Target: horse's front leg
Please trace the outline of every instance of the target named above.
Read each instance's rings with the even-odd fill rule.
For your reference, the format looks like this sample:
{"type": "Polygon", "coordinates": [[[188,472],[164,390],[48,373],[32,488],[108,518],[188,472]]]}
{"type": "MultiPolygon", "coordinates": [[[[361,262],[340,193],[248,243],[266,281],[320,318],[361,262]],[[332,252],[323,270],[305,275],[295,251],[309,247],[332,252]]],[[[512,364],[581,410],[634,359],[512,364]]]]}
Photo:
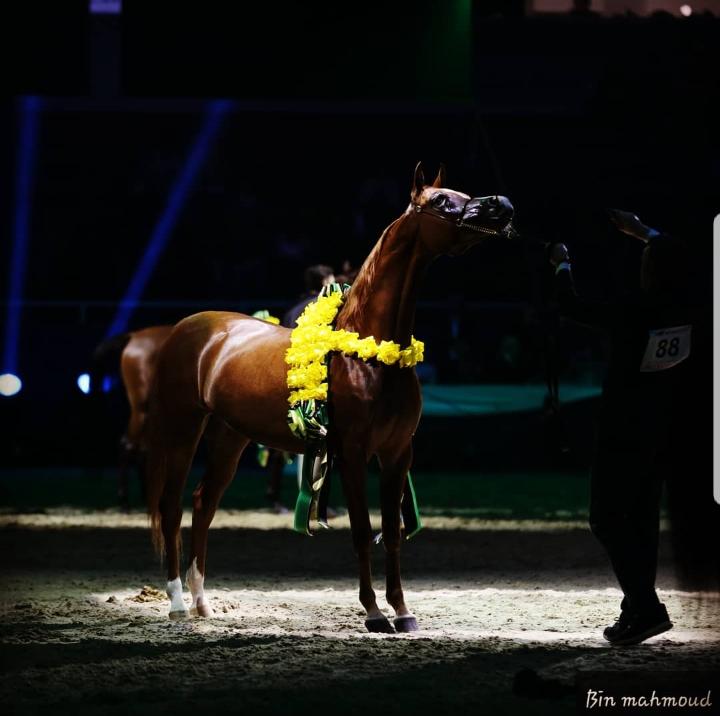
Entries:
{"type": "Polygon", "coordinates": [[[368,511],[366,488],[366,475],[367,471],[366,458],[362,450],[358,450],[340,455],[340,469],[348,510],[354,547],[358,559],[360,588],[359,595],[360,601],[366,611],[365,625],[369,632],[393,633],[394,629],[386,617],[377,606],[375,593],[372,587],[371,565],[370,558],[372,543],[372,531],[368,511]]]}
{"type": "Polygon", "coordinates": [[[410,612],[405,603],[400,574],[401,514],[401,500],[407,476],[412,460],[412,445],[410,443],[399,449],[394,447],[379,455],[381,466],[381,501],[383,542],[386,553],[386,599],[395,611],[394,625],[398,632],[417,631],[418,625],[415,616],[410,612]]]}

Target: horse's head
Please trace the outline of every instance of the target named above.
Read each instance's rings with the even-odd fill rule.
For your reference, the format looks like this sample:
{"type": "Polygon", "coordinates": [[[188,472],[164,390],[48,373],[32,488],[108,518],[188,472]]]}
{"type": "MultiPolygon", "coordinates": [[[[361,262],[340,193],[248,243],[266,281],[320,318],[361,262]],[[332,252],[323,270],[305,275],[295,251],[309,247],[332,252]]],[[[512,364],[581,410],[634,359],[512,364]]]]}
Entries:
{"type": "Polygon", "coordinates": [[[432,185],[426,185],[421,164],[417,164],[415,171],[408,213],[416,215],[420,225],[419,232],[420,241],[434,254],[447,254],[455,256],[465,252],[468,248],[483,239],[491,237],[511,237],[513,233],[511,222],[514,210],[510,201],[503,196],[471,197],[461,192],[444,188],[444,170],[442,166],[432,185]]]}

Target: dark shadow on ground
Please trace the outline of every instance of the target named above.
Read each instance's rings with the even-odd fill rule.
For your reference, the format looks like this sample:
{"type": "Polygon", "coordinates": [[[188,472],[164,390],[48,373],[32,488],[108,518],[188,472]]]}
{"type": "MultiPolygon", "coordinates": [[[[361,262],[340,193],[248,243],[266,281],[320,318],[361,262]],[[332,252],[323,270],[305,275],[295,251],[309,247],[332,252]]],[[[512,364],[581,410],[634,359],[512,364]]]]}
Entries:
{"type": "MultiPolygon", "coordinates": [[[[593,568],[607,572],[607,559],[591,533],[584,529],[556,532],[539,532],[516,530],[428,530],[402,545],[403,570],[405,575],[485,570],[527,570],[529,577],[545,570],[593,568]]],[[[231,573],[249,576],[275,574],[279,577],[356,575],[356,565],[349,530],[330,530],[312,538],[286,530],[264,530],[219,528],[211,529],[208,555],[214,575],[231,573]]],[[[136,571],[154,570],[162,574],[159,558],[151,550],[149,531],[142,529],[103,529],[73,527],[41,530],[14,528],[0,529],[0,549],[5,556],[5,568],[27,570],[41,569],[136,571]]],[[[374,548],[373,557],[379,568],[384,565],[384,552],[381,544],[374,548]]],[[[669,561],[669,546],[664,538],[660,561],[669,561]]],[[[183,530],[186,552],[189,547],[189,530],[183,530]]]]}

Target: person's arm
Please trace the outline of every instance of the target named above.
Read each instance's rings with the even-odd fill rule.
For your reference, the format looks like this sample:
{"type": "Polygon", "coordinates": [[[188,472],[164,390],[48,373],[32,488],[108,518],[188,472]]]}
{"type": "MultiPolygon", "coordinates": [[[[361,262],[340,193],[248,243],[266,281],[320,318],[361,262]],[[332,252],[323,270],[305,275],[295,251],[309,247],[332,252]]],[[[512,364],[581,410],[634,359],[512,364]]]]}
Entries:
{"type": "Polygon", "coordinates": [[[615,209],[610,209],[609,212],[611,220],[618,230],[627,235],[647,243],[656,236],[660,235],[661,232],[644,224],[637,216],[631,212],[615,209]]]}
{"type": "Polygon", "coordinates": [[[578,295],[575,289],[568,250],[564,244],[556,244],[552,249],[550,256],[550,262],[555,268],[555,282],[556,296],[562,315],[587,325],[604,328],[608,326],[612,320],[614,310],[612,305],[604,302],[588,300],[578,295]]]}

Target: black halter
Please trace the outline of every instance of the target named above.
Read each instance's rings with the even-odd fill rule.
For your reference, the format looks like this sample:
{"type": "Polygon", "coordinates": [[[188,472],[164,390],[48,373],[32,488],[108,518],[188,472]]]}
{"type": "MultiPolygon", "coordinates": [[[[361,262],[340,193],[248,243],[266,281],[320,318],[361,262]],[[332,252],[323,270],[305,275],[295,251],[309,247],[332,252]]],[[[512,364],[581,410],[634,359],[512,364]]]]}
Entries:
{"type": "MultiPolygon", "coordinates": [[[[500,231],[477,226],[467,223],[463,219],[466,207],[472,199],[472,196],[465,203],[457,219],[451,218],[444,213],[427,205],[422,206],[413,202],[411,204],[414,208],[415,212],[419,214],[423,213],[433,217],[453,224],[459,228],[465,228],[480,233],[496,236],[506,234],[507,227],[500,231]]],[[[511,226],[509,221],[508,226],[511,226]]]]}

